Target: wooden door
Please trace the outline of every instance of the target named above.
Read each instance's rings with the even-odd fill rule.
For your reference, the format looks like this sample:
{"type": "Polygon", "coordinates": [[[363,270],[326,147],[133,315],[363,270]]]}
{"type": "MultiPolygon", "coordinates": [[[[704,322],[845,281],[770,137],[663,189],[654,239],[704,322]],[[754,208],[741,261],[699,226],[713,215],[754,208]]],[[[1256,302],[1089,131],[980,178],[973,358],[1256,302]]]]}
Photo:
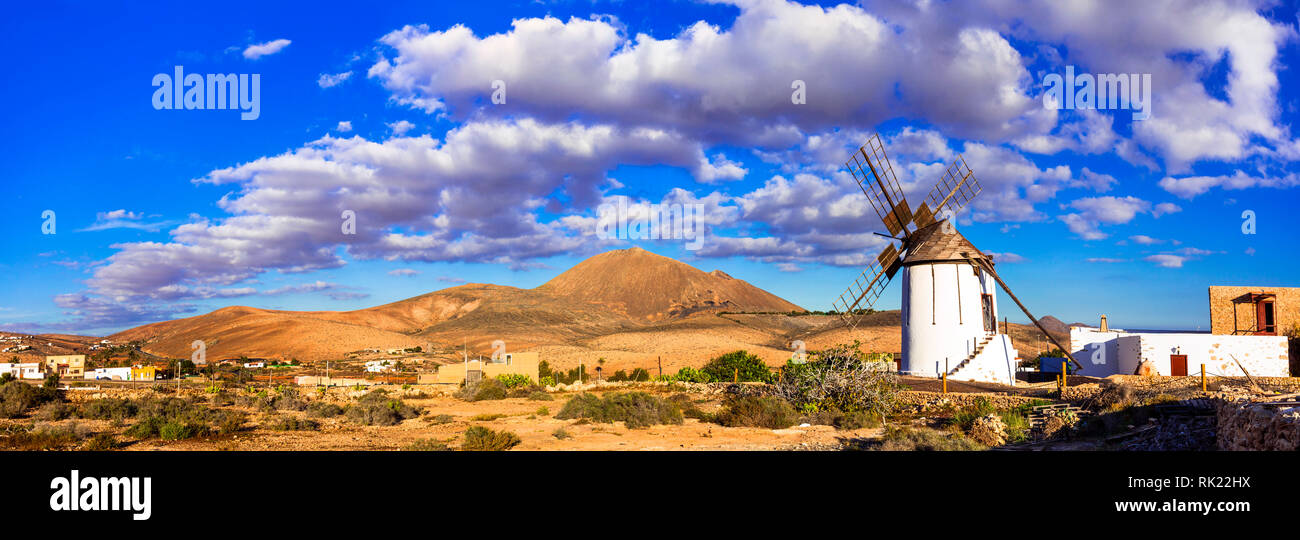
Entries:
{"type": "Polygon", "coordinates": [[[1261,301],[1256,304],[1257,310],[1257,314],[1256,335],[1276,335],[1276,328],[1274,306],[1273,301],[1261,301]]]}
{"type": "Polygon", "coordinates": [[[1171,375],[1176,376],[1188,376],[1187,367],[1187,362],[1188,358],[1187,355],[1171,355],[1171,375]]]}
{"type": "Polygon", "coordinates": [[[992,295],[986,294],[982,294],[982,314],[984,329],[985,332],[996,332],[996,323],[993,308],[993,300],[992,295]]]}

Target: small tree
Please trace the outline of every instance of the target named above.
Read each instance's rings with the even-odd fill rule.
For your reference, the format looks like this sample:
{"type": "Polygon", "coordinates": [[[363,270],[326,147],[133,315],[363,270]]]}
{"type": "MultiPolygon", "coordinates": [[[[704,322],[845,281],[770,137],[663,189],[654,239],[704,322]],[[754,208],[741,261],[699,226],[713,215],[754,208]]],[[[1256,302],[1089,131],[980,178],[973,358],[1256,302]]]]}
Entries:
{"type": "Polygon", "coordinates": [[[715,358],[703,367],[702,371],[713,381],[732,381],[737,379],[742,382],[769,382],[772,378],[770,369],[758,357],[743,350],[738,350],[715,358]]]}

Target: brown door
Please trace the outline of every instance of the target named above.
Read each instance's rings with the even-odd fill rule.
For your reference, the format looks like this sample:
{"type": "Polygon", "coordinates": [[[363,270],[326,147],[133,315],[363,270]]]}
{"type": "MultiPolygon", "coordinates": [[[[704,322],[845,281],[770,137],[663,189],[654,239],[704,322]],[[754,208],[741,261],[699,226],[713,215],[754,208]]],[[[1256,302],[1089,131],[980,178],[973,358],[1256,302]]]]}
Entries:
{"type": "Polygon", "coordinates": [[[993,300],[992,295],[986,294],[982,294],[982,310],[984,329],[985,332],[995,332],[996,330],[993,309],[993,300]]]}
{"type": "Polygon", "coordinates": [[[1187,367],[1187,355],[1171,355],[1171,375],[1176,376],[1188,376],[1187,367]]]}
{"type": "Polygon", "coordinates": [[[1273,301],[1261,301],[1256,304],[1257,308],[1257,317],[1256,334],[1261,335],[1276,335],[1276,329],[1274,307],[1273,301]]]}

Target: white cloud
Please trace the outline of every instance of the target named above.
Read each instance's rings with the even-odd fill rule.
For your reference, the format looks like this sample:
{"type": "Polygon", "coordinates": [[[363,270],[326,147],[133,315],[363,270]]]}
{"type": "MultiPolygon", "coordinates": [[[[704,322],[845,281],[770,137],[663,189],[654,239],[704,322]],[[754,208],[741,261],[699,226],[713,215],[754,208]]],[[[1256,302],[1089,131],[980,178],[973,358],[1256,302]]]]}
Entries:
{"type": "Polygon", "coordinates": [[[492,90],[484,81],[507,81],[511,114],[525,113],[553,121],[567,119],[573,110],[597,121],[670,128],[706,142],[789,143],[794,132],[821,132],[844,124],[867,127],[897,116],[922,117],[959,135],[1002,138],[1048,129],[1054,117],[1028,96],[1031,79],[1017,50],[997,32],[981,25],[934,30],[915,18],[885,20],[851,4],[826,8],[779,1],[741,2],[739,16],[725,29],[699,21],[666,40],[643,34],[625,36],[620,25],[605,19],[524,18],[513,20],[510,31],[480,37],[459,24],[441,31],[410,25],[381,38],[386,54],[367,73],[380,81],[398,102],[430,112],[447,112],[460,119],[475,113],[506,114],[505,108],[476,108],[492,90]],[[809,93],[805,105],[791,104],[792,81],[803,80],[809,93]],[[951,88],[962,88],[963,99],[952,100],[951,88]]]}
{"type": "Polygon", "coordinates": [[[1168,175],[1159,181],[1159,186],[1168,192],[1183,199],[1191,199],[1203,194],[1216,187],[1228,190],[1239,190],[1258,187],[1276,188],[1280,189],[1300,186],[1300,174],[1291,173],[1281,177],[1257,177],[1248,175],[1244,171],[1238,170],[1233,175],[1211,176],[1192,176],[1177,178],[1168,175]]]}
{"type": "Polygon", "coordinates": [[[1181,212],[1182,208],[1173,203],[1166,202],[1164,203],[1160,203],[1155,206],[1152,211],[1152,215],[1155,219],[1165,215],[1181,212]]]}
{"type": "Polygon", "coordinates": [[[1169,268],[1181,268],[1187,259],[1187,258],[1183,256],[1165,253],[1167,254],[1157,254],[1148,256],[1143,259],[1147,261],[1153,262],[1162,267],[1169,268]]]}
{"type": "Polygon", "coordinates": [[[1069,207],[1079,211],[1058,217],[1066,224],[1069,230],[1085,240],[1100,240],[1110,236],[1100,231],[1099,226],[1103,224],[1111,225],[1128,223],[1138,214],[1149,210],[1151,203],[1131,196],[1123,197],[1104,196],[1078,199],[1070,203],[1069,207]]]}
{"type": "Polygon", "coordinates": [[[405,120],[401,120],[396,122],[387,124],[395,136],[402,136],[416,126],[412,123],[405,120]]]}
{"type": "Polygon", "coordinates": [[[1166,241],[1159,239],[1155,238],[1145,235],[1133,235],[1128,238],[1138,244],[1145,245],[1150,245],[1161,244],[1166,241]]]}
{"type": "Polygon", "coordinates": [[[275,54],[282,50],[292,42],[287,39],[277,39],[272,41],[251,45],[244,49],[242,54],[246,59],[255,60],[265,56],[275,54]]]}
{"type": "Polygon", "coordinates": [[[146,216],[141,213],[128,211],[124,209],[113,210],[113,211],[97,213],[95,222],[79,231],[84,232],[90,232],[114,229],[133,229],[151,232],[156,232],[165,227],[175,225],[176,221],[160,221],[148,222],[144,221],[146,216]]]}
{"type": "Polygon", "coordinates": [[[398,277],[412,277],[420,274],[420,271],[408,268],[402,268],[400,269],[396,269],[388,272],[388,275],[398,277]]]}
{"type": "Polygon", "coordinates": [[[320,88],[330,88],[343,83],[350,79],[353,73],[352,71],[345,72],[334,74],[321,74],[318,78],[317,83],[320,88]]]}
{"type": "Polygon", "coordinates": [[[340,121],[337,126],[336,130],[342,133],[350,132],[353,129],[351,121],[340,121]]]}
{"type": "Polygon", "coordinates": [[[1018,254],[1007,252],[1000,253],[996,252],[986,251],[985,253],[992,257],[995,263],[1000,263],[1013,264],[1026,262],[1028,259],[1018,254]]]}

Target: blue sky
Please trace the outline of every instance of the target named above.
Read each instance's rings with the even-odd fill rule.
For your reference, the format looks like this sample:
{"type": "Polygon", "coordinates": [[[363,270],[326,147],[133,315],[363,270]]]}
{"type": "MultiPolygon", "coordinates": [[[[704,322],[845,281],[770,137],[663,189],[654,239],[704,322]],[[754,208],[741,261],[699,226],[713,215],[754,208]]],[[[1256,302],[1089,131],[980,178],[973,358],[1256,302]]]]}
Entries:
{"type": "MultiPolygon", "coordinates": [[[[221,7],[138,4],[127,8],[55,4],[13,8],[0,27],[9,55],[0,97],[7,105],[4,143],[6,248],[0,258],[0,328],[99,334],[228,306],[343,310],[372,306],[471,281],[532,288],[594,253],[632,245],[740,277],[809,309],[825,309],[884,245],[877,220],[842,164],[852,150],[879,131],[914,207],[949,162],[962,153],[985,190],[959,218],[959,229],[984,251],[998,253],[1000,272],[1036,314],[1088,322],[1107,312],[1113,325],[1141,328],[1205,328],[1209,285],[1300,286],[1299,227],[1300,145],[1292,129],[1300,104],[1294,3],[1160,2],[1121,18],[1101,4],[1018,4],[990,0],[958,3],[867,2],[862,4],[561,2],[385,3],[381,6],[226,3],[221,7]],[[597,206],[623,197],[635,203],[703,203],[709,230],[701,250],[686,250],[682,241],[624,241],[593,236],[597,206]],[[1128,110],[1058,110],[1044,106],[1044,75],[1064,73],[1067,65],[1082,73],[1151,73],[1151,118],[1135,122],[1128,110]],[[152,78],[180,66],[188,73],[259,74],[260,118],[247,121],[231,110],[154,110],[152,78]],[[360,234],[339,237],[340,211],[354,210],[360,234]],[[44,210],[55,211],[55,234],[42,234],[44,210]],[[806,102],[790,102],[795,80],[805,81],[806,102]],[[494,80],[505,82],[505,104],[492,104],[494,80]],[[1242,234],[1245,211],[1255,215],[1255,234],[1242,234]]],[[[897,308],[899,286],[892,286],[877,307],[897,308]]]]}

